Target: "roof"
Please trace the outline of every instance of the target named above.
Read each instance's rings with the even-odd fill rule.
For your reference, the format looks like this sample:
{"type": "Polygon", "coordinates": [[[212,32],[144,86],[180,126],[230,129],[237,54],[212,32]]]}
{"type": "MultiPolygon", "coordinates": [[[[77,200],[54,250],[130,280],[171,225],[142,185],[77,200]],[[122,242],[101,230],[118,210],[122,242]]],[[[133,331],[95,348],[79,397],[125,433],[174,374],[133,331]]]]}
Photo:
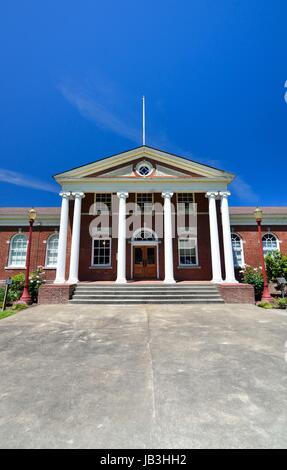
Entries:
{"type": "MultiPolygon", "coordinates": [[[[256,208],[255,206],[230,206],[229,210],[230,214],[235,215],[253,215],[254,212],[256,208]]],[[[275,215],[287,215],[287,206],[266,206],[264,207],[259,207],[262,209],[263,213],[275,215]]]]}
{"type": "MultiPolygon", "coordinates": [[[[0,207],[0,216],[3,215],[17,216],[17,215],[21,216],[26,215],[31,208],[32,207],[0,207]]],[[[38,216],[60,215],[60,207],[36,207],[34,208],[36,211],[38,216]]]]}
{"type": "Polygon", "coordinates": [[[118,190],[124,187],[128,191],[134,192],[134,188],[141,186],[145,188],[152,187],[157,183],[159,190],[165,190],[168,185],[170,190],[176,191],[179,184],[183,184],[184,190],[189,190],[192,182],[194,188],[206,190],[208,184],[212,190],[226,190],[227,185],[234,179],[235,175],[231,173],[195,161],[150,147],[146,146],[142,146],[134,149],[96,160],[90,163],[54,175],[55,180],[59,183],[64,191],[70,191],[81,190],[85,192],[92,192],[96,184],[99,191],[106,191],[111,192],[117,186],[118,190]],[[110,174],[109,172],[115,168],[119,168],[145,158],[151,159],[164,166],[171,167],[178,171],[188,172],[192,176],[188,177],[178,174],[176,177],[169,174],[164,175],[153,175],[152,177],[142,178],[140,180],[133,175],[126,175],[110,174]]]}
{"type": "MultiPolygon", "coordinates": [[[[31,207],[2,207],[0,210],[0,226],[29,226],[28,217],[28,212],[31,207]]],[[[37,212],[37,218],[35,222],[35,226],[51,226],[58,227],[60,220],[60,207],[36,207],[35,209],[37,212]]]]}
{"type": "Polygon", "coordinates": [[[191,163],[195,163],[202,166],[219,171],[226,172],[223,170],[210,165],[193,160],[187,157],[186,157],[165,151],[164,150],[153,147],[146,145],[142,146],[140,146],[126,150],[122,152],[118,152],[115,154],[100,158],[91,162],[75,167],[72,168],[66,171],[58,173],[52,176],[55,178],[60,175],[64,173],[68,172],[89,166],[95,163],[99,163],[112,158],[120,156],[124,156],[125,154],[129,154],[133,152],[134,151],[142,150],[144,151],[145,149],[163,153],[181,159],[185,160],[191,163]]]}

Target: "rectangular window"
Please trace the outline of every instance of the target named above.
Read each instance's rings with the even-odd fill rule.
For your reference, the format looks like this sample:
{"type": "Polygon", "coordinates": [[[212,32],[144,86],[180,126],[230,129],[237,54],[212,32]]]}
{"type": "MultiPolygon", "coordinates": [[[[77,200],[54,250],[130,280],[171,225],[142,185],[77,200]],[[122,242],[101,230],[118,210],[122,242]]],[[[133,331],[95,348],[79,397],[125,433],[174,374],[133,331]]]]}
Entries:
{"type": "Polygon", "coordinates": [[[102,213],[107,213],[111,211],[112,201],[112,194],[110,193],[96,193],[95,195],[96,211],[101,210],[102,213]]]}
{"type": "Polygon", "coordinates": [[[231,235],[232,248],[233,252],[233,257],[234,265],[235,267],[239,267],[243,266],[243,252],[242,239],[237,234],[233,233],[231,235]]]}
{"type": "Polygon", "coordinates": [[[180,214],[187,214],[193,211],[194,195],[193,193],[177,193],[177,212],[180,214]]]}
{"type": "Polygon", "coordinates": [[[196,239],[192,238],[181,238],[179,239],[178,239],[179,261],[179,265],[182,266],[195,266],[198,264],[197,253],[197,243],[196,239]]]}
{"type": "Polygon", "coordinates": [[[92,262],[93,266],[110,266],[111,264],[111,239],[105,238],[107,239],[94,239],[93,242],[93,251],[92,262]]]}
{"type": "Polygon", "coordinates": [[[241,267],[243,265],[242,258],[242,252],[241,248],[233,246],[233,258],[234,266],[237,267],[241,267]]]}
{"type": "Polygon", "coordinates": [[[142,213],[152,213],[153,204],[154,202],[153,193],[136,193],[136,203],[139,207],[142,213]]]}

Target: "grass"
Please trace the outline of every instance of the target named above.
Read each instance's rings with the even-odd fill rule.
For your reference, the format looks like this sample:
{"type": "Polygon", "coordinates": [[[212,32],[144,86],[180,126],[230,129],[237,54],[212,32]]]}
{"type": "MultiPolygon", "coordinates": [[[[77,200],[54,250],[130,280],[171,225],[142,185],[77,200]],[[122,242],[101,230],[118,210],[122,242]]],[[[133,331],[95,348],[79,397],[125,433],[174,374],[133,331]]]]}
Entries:
{"type": "Polygon", "coordinates": [[[14,304],[11,308],[4,310],[5,311],[0,310],[0,320],[6,318],[15,314],[18,312],[27,308],[27,306],[23,304],[14,304]]]}
{"type": "Polygon", "coordinates": [[[0,311],[0,320],[15,314],[17,313],[17,310],[13,309],[15,310],[9,309],[7,309],[3,311],[0,311]]]}

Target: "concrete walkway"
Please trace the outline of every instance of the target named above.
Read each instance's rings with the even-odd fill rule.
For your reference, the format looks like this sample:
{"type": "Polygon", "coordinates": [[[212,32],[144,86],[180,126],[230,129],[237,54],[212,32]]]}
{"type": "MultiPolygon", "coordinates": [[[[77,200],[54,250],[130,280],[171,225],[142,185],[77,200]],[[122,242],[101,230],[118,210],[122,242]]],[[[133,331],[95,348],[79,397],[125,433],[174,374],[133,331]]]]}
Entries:
{"type": "Polygon", "coordinates": [[[1,356],[0,399],[0,448],[90,448],[130,448],[281,447],[287,448],[287,327],[287,315],[276,311],[266,311],[249,305],[169,306],[65,306],[39,306],[0,321],[0,352],[1,356]]]}

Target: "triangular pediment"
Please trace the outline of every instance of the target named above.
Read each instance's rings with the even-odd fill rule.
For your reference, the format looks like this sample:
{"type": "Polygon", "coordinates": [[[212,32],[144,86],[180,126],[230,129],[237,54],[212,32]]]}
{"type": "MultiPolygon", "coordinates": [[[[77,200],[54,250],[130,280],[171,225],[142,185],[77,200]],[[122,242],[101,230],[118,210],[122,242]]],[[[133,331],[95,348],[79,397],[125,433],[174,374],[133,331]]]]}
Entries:
{"type": "Polygon", "coordinates": [[[147,146],[143,146],[132,150],[101,159],[91,163],[66,171],[66,172],[55,175],[55,179],[60,183],[69,179],[75,180],[91,178],[117,179],[127,178],[127,179],[140,177],[137,169],[141,162],[145,162],[150,166],[152,171],[144,178],[168,179],[169,178],[174,179],[207,178],[217,178],[231,181],[235,177],[231,173],[196,162],[192,160],[155,149],[147,146]]]}

